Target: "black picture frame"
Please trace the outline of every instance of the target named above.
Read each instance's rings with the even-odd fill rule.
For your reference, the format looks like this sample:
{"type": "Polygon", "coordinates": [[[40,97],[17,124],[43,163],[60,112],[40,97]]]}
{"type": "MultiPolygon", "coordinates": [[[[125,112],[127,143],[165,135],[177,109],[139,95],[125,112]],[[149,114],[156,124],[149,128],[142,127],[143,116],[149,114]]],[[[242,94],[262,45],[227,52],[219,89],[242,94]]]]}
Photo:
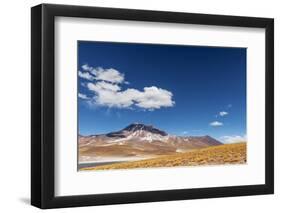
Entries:
{"type": "Polygon", "coordinates": [[[31,8],[31,103],[31,194],[31,204],[42,209],[52,208],[84,206],[114,204],[148,202],[176,200],[206,198],[268,194],[274,193],[274,20],[270,18],[245,17],[201,14],[154,11],[94,7],[42,4],[31,8]],[[260,185],[230,186],[209,188],[185,189],[122,193],[63,196],[57,197],[54,195],[55,183],[54,157],[55,113],[55,108],[54,61],[55,57],[54,50],[54,21],[57,16],[110,19],[170,23],[210,25],[261,28],[265,29],[266,35],[265,62],[266,104],[265,169],[265,184],[260,185]]]}

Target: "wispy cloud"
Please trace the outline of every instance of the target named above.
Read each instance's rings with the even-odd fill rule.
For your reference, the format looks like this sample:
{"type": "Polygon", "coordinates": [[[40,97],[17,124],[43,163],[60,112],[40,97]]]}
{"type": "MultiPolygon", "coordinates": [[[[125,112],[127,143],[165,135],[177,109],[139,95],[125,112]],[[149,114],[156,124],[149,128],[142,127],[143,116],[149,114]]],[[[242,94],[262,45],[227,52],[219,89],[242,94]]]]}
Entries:
{"type": "Polygon", "coordinates": [[[94,77],[90,74],[88,72],[84,72],[78,71],[78,73],[79,77],[90,81],[94,79],[94,77]]]}
{"type": "Polygon", "coordinates": [[[183,130],[182,135],[186,135],[190,132],[188,131],[184,131],[183,130]]]}
{"type": "Polygon", "coordinates": [[[90,71],[88,72],[92,71],[93,67],[91,67],[87,64],[83,64],[85,65],[82,65],[82,69],[85,71],[90,71]]]}
{"type": "Polygon", "coordinates": [[[182,135],[193,134],[199,134],[197,133],[202,132],[202,129],[191,129],[187,131],[182,131],[181,133],[182,135]]]}
{"type": "Polygon", "coordinates": [[[219,115],[222,117],[228,115],[229,113],[225,111],[221,111],[220,113],[219,111],[219,115]]]}
{"type": "MultiPolygon", "coordinates": [[[[109,82],[114,83],[123,83],[124,81],[124,74],[121,73],[117,70],[112,68],[106,69],[105,69],[101,67],[92,67],[87,64],[85,64],[81,66],[81,67],[84,72],[79,71],[79,76],[90,81],[94,79],[96,80],[100,80],[109,82]],[[92,74],[89,74],[90,73],[92,74]]],[[[124,82],[127,84],[128,84],[128,82],[124,82]]]]}
{"type": "Polygon", "coordinates": [[[88,83],[87,86],[89,90],[94,92],[98,94],[104,91],[111,91],[116,92],[120,90],[121,89],[118,85],[109,83],[102,81],[100,81],[96,83],[88,83]]]}
{"type": "Polygon", "coordinates": [[[108,69],[105,69],[101,67],[93,68],[86,64],[81,67],[85,71],[81,74],[79,70],[79,75],[80,77],[89,81],[86,85],[87,91],[94,93],[94,95],[90,102],[91,104],[95,104],[99,106],[113,107],[120,108],[132,108],[133,106],[148,110],[160,109],[162,107],[172,107],[175,103],[172,99],[173,95],[170,91],[154,86],[145,87],[141,90],[130,88],[122,90],[121,85],[124,84],[128,85],[129,83],[125,80],[125,76],[117,70],[112,68],[108,69]],[[89,73],[92,78],[87,75],[87,77],[84,73],[89,73]]]}
{"type": "Polygon", "coordinates": [[[240,136],[242,135],[233,135],[229,136],[222,136],[220,139],[225,143],[233,143],[242,142],[246,142],[247,140],[247,139],[246,135],[240,136]]]}
{"type": "Polygon", "coordinates": [[[78,97],[85,100],[89,100],[91,98],[87,97],[87,95],[80,93],[78,93],[78,97]]]}
{"type": "Polygon", "coordinates": [[[208,124],[211,126],[216,127],[223,126],[223,123],[218,121],[214,121],[208,124]]]}

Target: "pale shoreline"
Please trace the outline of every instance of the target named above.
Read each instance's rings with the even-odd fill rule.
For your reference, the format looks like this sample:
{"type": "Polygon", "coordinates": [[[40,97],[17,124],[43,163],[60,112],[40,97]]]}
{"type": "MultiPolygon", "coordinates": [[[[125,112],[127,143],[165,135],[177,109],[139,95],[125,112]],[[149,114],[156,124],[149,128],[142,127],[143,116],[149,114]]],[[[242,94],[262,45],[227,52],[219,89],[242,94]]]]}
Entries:
{"type": "Polygon", "coordinates": [[[150,158],[152,158],[152,156],[146,156],[144,157],[114,157],[116,158],[108,157],[109,158],[104,157],[96,158],[95,160],[85,161],[78,161],[78,164],[82,164],[97,163],[102,163],[113,162],[117,161],[118,162],[127,161],[125,162],[129,161],[133,161],[142,160],[150,158]]]}

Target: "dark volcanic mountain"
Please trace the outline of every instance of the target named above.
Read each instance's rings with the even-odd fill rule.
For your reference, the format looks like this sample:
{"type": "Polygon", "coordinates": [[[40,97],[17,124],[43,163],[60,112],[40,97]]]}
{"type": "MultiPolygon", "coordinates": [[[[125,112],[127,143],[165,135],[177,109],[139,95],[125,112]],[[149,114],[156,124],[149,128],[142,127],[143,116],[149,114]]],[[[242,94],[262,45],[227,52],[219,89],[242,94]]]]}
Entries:
{"type": "Polygon", "coordinates": [[[141,135],[141,133],[148,133],[163,136],[165,136],[169,135],[165,132],[153,127],[154,126],[141,124],[137,123],[133,123],[135,124],[131,124],[125,128],[119,131],[115,132],[112,132],[105,135],[108,137],[124,137],[128,136],[128,133],[136,133],[135,136],[137,135],[141,135]]]}
{"type": "Polygon", "coordinates": [[[147,125],[135,123],[133,124],[132,124],[123,129],[123,131],[136,131],[140,130],[147,131],[152,133],[157,134],[164,136],[165,136],[169,135],[165,132],[153,127],[152,125],[147,125]]]}
{"type": "Polygon", "coordinates": [[[178,152],[185,152],[194,149],[223,144],[210,136],[175,136],[167,134],[167,133],[152,126],[136,123],[134,123],[119,131],[104,134],[87,136],[79,136],[79,161],[91,161],[106,157],[110,158],[127,157],[138,157],[143,158],[171,154],[178,152]]]}

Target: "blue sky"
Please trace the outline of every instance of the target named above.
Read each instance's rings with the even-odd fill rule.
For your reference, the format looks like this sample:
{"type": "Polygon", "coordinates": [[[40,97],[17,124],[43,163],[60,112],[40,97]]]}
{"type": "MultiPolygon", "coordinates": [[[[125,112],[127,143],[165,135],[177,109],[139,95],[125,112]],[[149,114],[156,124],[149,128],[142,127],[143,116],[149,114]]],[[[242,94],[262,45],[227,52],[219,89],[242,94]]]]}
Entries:
{"type": "Polygon", "coordinates": [[[144,44],[78,41],[78,84],[79,92],[78,96],[79,118],[79,133],[83,135],[98,134],[119,130],[134,122],[150,124],[171,134],[180,135],[209,135],[225,142],[234,138],[243,138],[246,134],[246,48],[205,47],[195,46],[144,44]]]}

